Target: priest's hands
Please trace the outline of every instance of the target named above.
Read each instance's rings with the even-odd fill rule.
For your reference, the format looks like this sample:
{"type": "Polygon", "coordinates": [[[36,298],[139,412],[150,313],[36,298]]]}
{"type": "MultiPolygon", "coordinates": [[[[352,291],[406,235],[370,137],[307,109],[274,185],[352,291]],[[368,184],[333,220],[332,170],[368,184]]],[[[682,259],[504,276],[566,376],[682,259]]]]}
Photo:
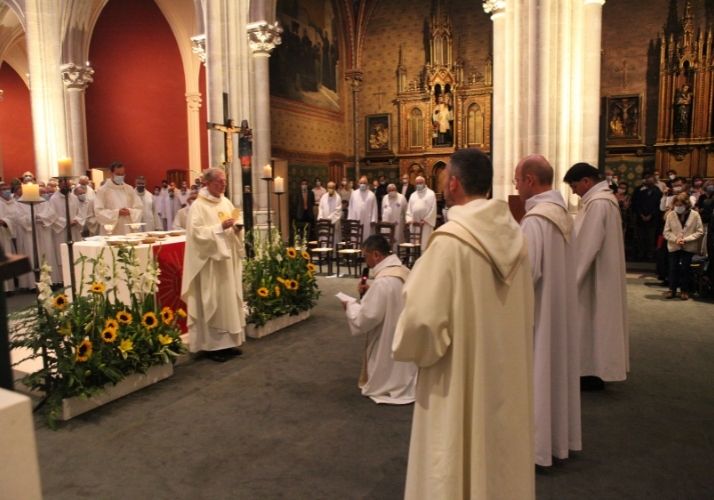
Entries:
{"type": "Polygon", "coordinates": [[[129,216],[130,214],[130,210],[127,208],[121,208],[119,211],[119,215],[122,216],[129,216]]]}

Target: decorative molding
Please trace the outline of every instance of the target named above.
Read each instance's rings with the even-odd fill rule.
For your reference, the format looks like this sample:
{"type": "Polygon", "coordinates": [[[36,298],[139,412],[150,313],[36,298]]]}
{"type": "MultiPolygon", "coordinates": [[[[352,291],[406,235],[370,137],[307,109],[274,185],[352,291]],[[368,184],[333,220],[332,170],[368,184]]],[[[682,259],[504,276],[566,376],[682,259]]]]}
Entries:
{"type": "MultiPolygon", "coordinates": [[[[483,0],[483,7],[484,11],[488,14],[495,15],[499,14],[505,11],[506,7],[506,0],[483,0]]],[[[605,0],[598,0],[601,1],[605,0]]]]}
{"type": "Polygon", "coordinates": [[[200,34],[190,38],[192,50],[192,53],[196,54],[199,58],[202,64],[206,65],[206,56],[207,58],[206,49],[206,34],[200,34]]]}
{"type": "Polygon", "coordinates": [[[67,89],[76,89],[85,90],[89,83],[93,82],[94,69],[88,64],[79,66],[74,63],[69,63],[61,66],[60,69],[62,80],[67,89]]]}
{"type": "Polygon", "coordinates": [[[260,22],[249,23],[246,27],[249,38],[249,44],[251,51],[255,54],[263,54],[270,55],[273,49],[282,42],[281,37],[283,30],[278,21],[273,24],[271,24],[266,21],[258,21],[260,22]]]}
{"type": "Polygon", "coordinates": [[[187,104],[190,111],[197,112],[199,111],[202,105],[203,100],[202,99],[201,93],[186,93],[185,95],[187,104]]]}
{"type": "Polygon", "coordinates": [[[584,4],[586,5],[591,4],[596,4],[600,6],[603,6],[606,0],[584,0],[584,4]]]}

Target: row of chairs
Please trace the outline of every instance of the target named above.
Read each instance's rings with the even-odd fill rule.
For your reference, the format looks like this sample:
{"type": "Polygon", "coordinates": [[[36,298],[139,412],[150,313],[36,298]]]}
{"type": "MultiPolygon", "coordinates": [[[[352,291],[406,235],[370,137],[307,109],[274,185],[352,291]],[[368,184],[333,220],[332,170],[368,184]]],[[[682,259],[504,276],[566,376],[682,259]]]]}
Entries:
{"type": "MultiPolygon", "coordinates": [[[[319,268],[319,273],[323,273],[323,265],[327,266],[328,274],[332,274],[333,262],[336,266],[336,274],[340,277],[340,267],[346,267],[353,276],[359,276],[362,259],[361,245],[363,240],[363,226],[358,220],[345,220],[341,222],[342,228],[340,241],[336,241],[335,226],[327,219],[322,219],[317,221],[315,228],[316,239],[308,243],[308,249],[313,261],[319,268]]],[[[421,227],[415,226],[416,230],[409,233],[406,241],[397,245],[398,256],[406,266],[411,267],[420,255],[421,243],[421,227]]],[[[380,222],[375,225],[375,233],[384,235],[392,249],[396,242],[396,223],[380,222]]]]}

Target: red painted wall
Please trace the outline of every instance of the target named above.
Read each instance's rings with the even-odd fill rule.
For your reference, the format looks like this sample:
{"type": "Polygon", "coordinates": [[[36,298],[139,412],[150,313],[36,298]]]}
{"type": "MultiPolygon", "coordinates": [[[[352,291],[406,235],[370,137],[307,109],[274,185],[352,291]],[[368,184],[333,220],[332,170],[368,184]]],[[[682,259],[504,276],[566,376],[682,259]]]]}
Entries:
{"type": "Polygon", "coordinates": [[[21,176],[25,170],[35,171],[35,164],[30,97],[29,90],[18,74],[7,64],[1,64],[0,69],[0,89],[4,90],[3,99],[0,103],[0,151],[3,161],[3,168],[2,177],[6,180],[21,176]]]}
{"type": "Polygon", "coordinates": [[[98,19],[90,49],[90,61],[95,70],[94,82],[88,86],[86,97],[89,161],[92,167],[105,167],[117,159],[127,166],[127,181],[131,183],[137,175],[145,175],[149,188],[158,185],[168,169],[188,169],[187,117],[183,68],[175,38],[160,10],[152,0],[110,0],[98,19]]]}

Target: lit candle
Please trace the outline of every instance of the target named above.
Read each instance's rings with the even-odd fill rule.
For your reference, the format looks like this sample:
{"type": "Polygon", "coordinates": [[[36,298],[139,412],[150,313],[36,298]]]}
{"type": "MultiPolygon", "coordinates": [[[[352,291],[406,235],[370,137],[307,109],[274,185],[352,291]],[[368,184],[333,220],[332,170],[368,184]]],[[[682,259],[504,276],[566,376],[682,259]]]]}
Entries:
{"type": "Polygon", "coordinates": [[[284,180],[281,176],[277,176],[274,181],[274,192],[277,193],[283,193],[285,192],[284,187],[284,180]]]}
{"type": "Polygon", "coordinates": [[[72,162],[71,158],[66,157],[58,160],[58,172],[60,177],[72,177],[72,162]]]}
{"type": "Polygon", "coordinates": [[[272,178],[272,168],[270,164],[268,164],[263,167],[263,178],[272,178]]]}
{"type": "Polygon", "coordinates": [[[22,195],[20,201],[32,202],[36,202],[42,201],[39,192],[39,184],[28,183],[22,185],[22,195]]]}

